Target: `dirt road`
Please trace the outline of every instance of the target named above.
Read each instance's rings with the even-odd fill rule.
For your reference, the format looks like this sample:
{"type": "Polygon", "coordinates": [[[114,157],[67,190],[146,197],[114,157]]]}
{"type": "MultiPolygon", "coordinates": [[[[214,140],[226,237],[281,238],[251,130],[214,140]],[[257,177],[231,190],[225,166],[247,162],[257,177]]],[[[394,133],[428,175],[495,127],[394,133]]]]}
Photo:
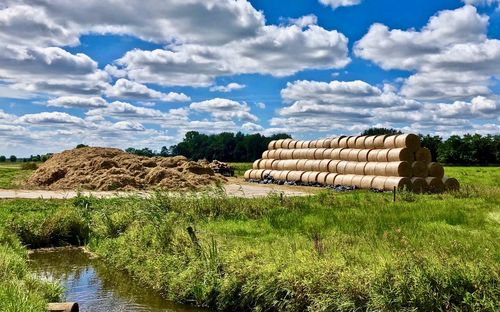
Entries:
{"type": "MultiPolygon", "coordinates": [[[[273,192],[282,193],[286,196],[305,196],[313,194],[315,190],[314,188],[295,187],[274,185],[265,185],[246,183],[237,183],[231,182],[225,185],[224,185],[227,195],[232,196],[249,198],[266,196],[273,192]]],[[[59,191],[37,190],[8,190],[0,189],[0,199],[11,199],[18,198],[35,199],[39,198],[48,199],[64,199],[76,197],[79,193],[76,191],[59,191]]],[[[125,196],[136,195],[147,196],[148,192],[117,192],[95,191],[81,191],[81,195],[91,195],[95,197],[101,198],[125,196]]]]}

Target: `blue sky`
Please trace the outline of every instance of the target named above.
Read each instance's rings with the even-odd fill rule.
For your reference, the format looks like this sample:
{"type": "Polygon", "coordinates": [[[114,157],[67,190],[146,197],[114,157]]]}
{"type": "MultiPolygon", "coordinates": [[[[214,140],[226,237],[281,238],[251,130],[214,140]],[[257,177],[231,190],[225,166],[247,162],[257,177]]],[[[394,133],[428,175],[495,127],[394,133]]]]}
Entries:
{"type": "Polygon", "coordinates": [[[469,133],[500,134],[500,83],[500,12],[498,0],[430,1],[356,0],[296,0],[292,1],[174,0],[123,1],[97,0],[82,1],[56,0],[45,3],[33,0],[7,1],[0,8],[0,154],[26,155],[64,150],[80,143],[103,146],[159,148],[177,143],[190,129],[211,134],[224,131],[268,134],[286,132],[297,138],[318,138],[341,134],[357,133],[371,126],[395,127],[404,131],[444,135],[469,133]]]}

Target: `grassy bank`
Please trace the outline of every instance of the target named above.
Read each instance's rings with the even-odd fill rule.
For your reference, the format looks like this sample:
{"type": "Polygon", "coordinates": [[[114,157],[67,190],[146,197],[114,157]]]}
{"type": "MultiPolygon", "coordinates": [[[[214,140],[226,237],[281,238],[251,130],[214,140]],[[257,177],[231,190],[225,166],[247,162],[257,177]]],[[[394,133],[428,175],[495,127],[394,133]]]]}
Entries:
{"type": "Polygon", "coordinates": [[[148,200],[133,197],[108,199],[79,198],[65,201],[11,200],[0,201],[0,227],[5,228],[14,241],[20,240],[30,248],[69,244],[85,244],[111,266],[128,271],[138,282],[162,291],[170,299],[224,310],[343,311],[364,310],[475,310],[494,311],[500,309],[500,241],[500,168],[446,168],[449,176],[456,176],[465,184],[461,192],[441,195],[420,195],[400,193],[397,202],[393,204],[391,194],[365,192],[335,193],[326,191],[311,197],[282,199],[278,196],[256,199],[229,198],[219,191],[194,198],[177,198],[161,192],[148,200]]]}
{"type": "Polygon", "coordinates": [[[0,163],[0,189],[14,189],[21,188],[24,181],[30,176],[33,171],[32,169],[23,169],[22,167],[23,163],[12,163],[0,163]]]}

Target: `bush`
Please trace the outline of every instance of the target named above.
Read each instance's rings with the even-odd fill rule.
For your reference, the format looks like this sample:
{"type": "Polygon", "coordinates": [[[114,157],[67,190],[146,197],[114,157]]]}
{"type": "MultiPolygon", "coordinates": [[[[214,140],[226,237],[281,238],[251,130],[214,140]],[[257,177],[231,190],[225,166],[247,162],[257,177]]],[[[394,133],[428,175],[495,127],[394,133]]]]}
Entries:
{"type": "Polygon", "coordinates": [[[36,163],[30,162],[26,162],[28,163],[22,163],[21,168],[23,170],[34,170],[38,169],[38,165],[36,163]]]}

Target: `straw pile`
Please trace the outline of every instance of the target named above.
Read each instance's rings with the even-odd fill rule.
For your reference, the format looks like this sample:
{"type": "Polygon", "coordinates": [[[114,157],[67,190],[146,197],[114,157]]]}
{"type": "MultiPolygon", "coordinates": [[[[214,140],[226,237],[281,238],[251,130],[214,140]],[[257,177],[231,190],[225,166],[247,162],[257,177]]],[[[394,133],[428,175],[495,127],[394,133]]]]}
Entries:
{"type": "Polygon", "coordinates": [[[428,192],[438,193],[447,190],[459,190],[459,182],[455,179],[444,176],[443,166],[432,161],[431,152],[426,148],[421,146],[420,138],[414,134],[402,134],[400,135],[353,136],[345,136],[313,141],[297,141],[290,139],[271,141],[268,146],[268,150],[264,152],[261,159],[255,161],[252,169],[245,172],[245,179],[250,180],[262,180],[269,176],[278,181],[301,183],[305,184],[338,185],[369,189],[393,190],[394,188],[412,190],[419,193],[428,192]]]}
{"type": "Polygon", "coordinates": [[[127,153],[119,149],[111,148],[86,147],[66,151],[54,155],[37,169],[26,182],[28,187],[56,190],[71,189],[83,188],[82,189],[107,191],[112,190],[147,189],[153,187],[158,187],[168,189],[190,189],[202,187],[223,180],[222,176],[215,174],[209,163],[205,161],[194,162],[187,160],[184,156],[166,157],[143,157],[127,153]]]}

